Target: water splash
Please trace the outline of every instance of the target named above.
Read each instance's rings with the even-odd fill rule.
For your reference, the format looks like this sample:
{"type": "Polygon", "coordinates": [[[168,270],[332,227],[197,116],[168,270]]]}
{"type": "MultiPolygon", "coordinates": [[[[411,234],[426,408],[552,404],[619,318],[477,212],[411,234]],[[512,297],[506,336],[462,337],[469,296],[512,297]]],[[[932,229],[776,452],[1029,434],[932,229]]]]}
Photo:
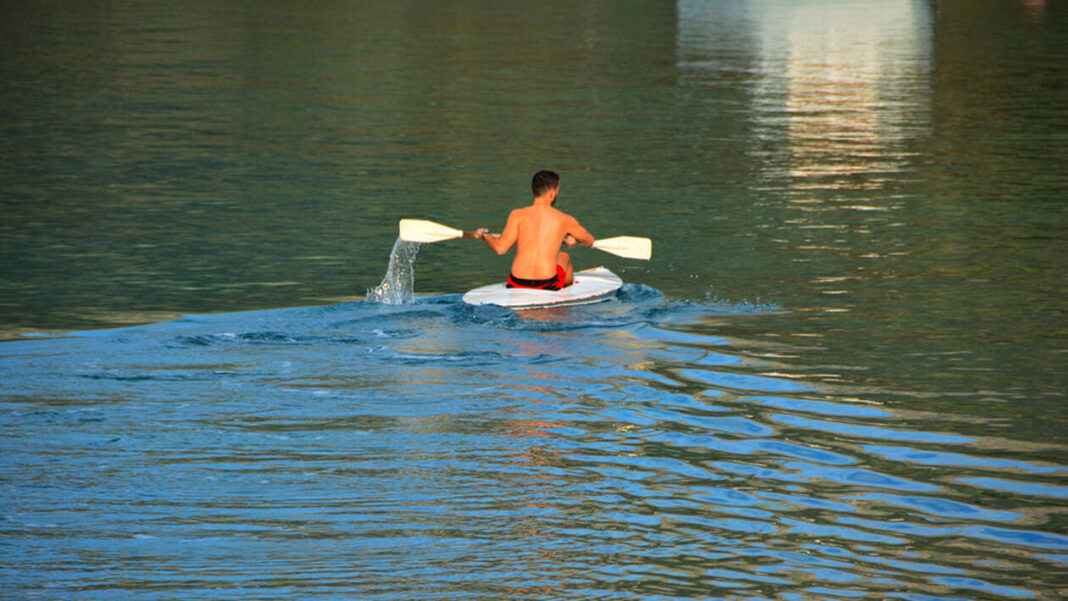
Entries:
{"type": "Polygon", "coordinates": [[[367,291],[366,300],[370,302],[386,304],[404,304],[414,302],[414,263],[421,244],[402,240],[398,236],[391,253],[389,265],[383,280],[378,286],[367,291]]]}

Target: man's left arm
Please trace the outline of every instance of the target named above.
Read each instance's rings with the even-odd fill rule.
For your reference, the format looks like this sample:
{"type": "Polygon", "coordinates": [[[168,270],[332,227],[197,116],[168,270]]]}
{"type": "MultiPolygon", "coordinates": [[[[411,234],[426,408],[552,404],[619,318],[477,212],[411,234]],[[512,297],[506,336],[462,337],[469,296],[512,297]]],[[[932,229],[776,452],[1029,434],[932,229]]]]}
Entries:
{"type": "Polygon", "coordinates": [[[504,229],[500,235],[495,235],[490,233],[484,229],[479,229],[477,233],[479,238],[485,242],[487,246],[499,255],[505,254],[515,242],[517,237],[518,227],[514,213],[509,216],[504,229]]]}

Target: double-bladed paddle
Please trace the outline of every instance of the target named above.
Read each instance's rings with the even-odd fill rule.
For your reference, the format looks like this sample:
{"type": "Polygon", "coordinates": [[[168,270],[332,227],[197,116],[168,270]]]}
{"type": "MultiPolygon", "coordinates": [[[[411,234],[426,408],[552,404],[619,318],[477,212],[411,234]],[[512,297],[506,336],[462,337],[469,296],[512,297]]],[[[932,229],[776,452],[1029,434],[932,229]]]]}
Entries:
{"type": "MultiPolygon", "coordinates": [[[[399,226],[401,239],[408,242],[431,243],[464,237],[473,238],[477,235],[473,232],[467,232],[430,221],[415,219],[401,219],[399,226]]],[[[615,237],[595,240],[593,248],[619,256],[632,259],[649,260],[652,252],[652,244],[649,238],[626,236],[615,237]]]]}

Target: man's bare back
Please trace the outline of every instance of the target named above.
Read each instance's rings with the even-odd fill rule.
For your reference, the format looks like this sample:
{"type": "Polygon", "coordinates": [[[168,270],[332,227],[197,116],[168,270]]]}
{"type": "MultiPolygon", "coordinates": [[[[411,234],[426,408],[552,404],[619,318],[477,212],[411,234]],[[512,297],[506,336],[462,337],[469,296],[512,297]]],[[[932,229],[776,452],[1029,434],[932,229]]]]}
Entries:
{"type": "Polygon", "coordinates": [[[503,256],[515,243],[516,253],[510,272],[516,278],[527,280],[545,280],[556,277],[558,264],[567,276],[563,285],[570,285],[574,279],[569,254],[560,250],[562,243],[573,247],[577,242],[587,246],[593,245],[594,239],[579,223],[575,218],[552,207],[559,191],[558,177],[551,172],[538,172],[533,183],[535,197],[532,205],[512,211],[501,234],[496,236],[479,229],[479,236],[493,250],[503,256]],[[544,173],[549,173],[548,183],[556,182],[556,186],[548,187],[544,181],[539,187],[539,177],[544,173]]]}

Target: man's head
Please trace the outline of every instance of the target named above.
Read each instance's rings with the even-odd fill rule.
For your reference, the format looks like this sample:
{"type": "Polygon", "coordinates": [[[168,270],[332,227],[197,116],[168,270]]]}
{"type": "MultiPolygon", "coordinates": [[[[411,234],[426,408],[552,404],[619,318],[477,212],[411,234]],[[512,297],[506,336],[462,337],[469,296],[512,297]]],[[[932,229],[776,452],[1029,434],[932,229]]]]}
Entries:
{"type": "Polygon", "coordinates": [[[535,198],[542,196],[551,190],[558,189],[560,181],[559,175],[554,172],[547,170],[542,170],[535,174],[532,181],[532,190],[535,198]]]}

